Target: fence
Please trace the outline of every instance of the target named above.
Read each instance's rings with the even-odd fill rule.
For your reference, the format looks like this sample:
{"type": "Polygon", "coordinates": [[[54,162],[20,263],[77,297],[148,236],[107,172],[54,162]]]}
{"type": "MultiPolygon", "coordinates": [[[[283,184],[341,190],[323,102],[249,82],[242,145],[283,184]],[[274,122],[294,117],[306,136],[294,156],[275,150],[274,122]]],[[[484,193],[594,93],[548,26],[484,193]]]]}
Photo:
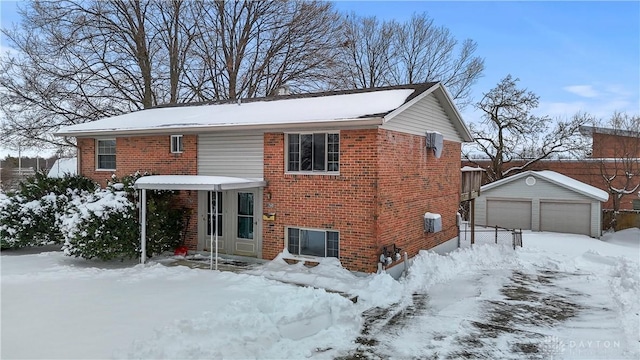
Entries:
{"type": "Polygon", "coordinates": [[[602,225],[602,229],[605,230],[609,228],[612,222],[612,217],[616,216],[615,229],[616,231],[636,227],[640,228],[640,210],[620,210],[616,215],[613,210],[608,210],[603,210],[602,225]]]}
{"type": "MultiPolygon", "coordinates": [[[[497,227],[489,227],[475,226],[475,235],[474,244],[500,244],[509,245],[514,248],[523,246],[522,237],[522,229],[509,229],[497,227]]],[[[471,227],[469,223],[463,220],[460,227],[460,247],[471,247],[471,227]]]]}

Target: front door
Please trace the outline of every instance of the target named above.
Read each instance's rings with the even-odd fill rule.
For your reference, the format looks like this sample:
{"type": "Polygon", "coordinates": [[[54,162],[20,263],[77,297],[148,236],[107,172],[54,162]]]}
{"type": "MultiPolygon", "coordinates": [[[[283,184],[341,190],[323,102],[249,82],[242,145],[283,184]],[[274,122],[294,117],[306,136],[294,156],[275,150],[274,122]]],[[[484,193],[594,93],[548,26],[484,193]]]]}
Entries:
{"type": "Polygon", "coordinates": [[[213,248],[211,244],[212,229],[217,229],[218,235],[218,251],[222,253],[256,257],[259,253],[259,245],[261,220],[258,216],[261,212],[260,189],[246,189],[242,190],[230,190],[218,192],[217,199],[213,191],[199,191],[199,240],[198,249],[208,251],[213,248]]]}
{"type": "Polygon", "coordinates": [[[257,206],[258,190],[241,190],[232,192],[235,201],[234,212],[233,236],[232,238],[231,251],[233,254],[246,256],[257,256],[257,228],[258,222],[256,216],[258,212],[256,208],[257,206]]]}

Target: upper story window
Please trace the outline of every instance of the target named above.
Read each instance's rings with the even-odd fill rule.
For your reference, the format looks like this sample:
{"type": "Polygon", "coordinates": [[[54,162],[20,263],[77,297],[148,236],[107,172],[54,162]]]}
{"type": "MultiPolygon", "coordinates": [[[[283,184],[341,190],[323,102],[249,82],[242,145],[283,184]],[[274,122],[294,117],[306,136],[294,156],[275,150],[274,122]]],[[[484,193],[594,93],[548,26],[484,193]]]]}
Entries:
{"type": "Polygon", "coordinates": [[[340,137],[339,133],[297,133],[295,134],[287,134],[287,161],[287,171],[292,172],[339,172],[339,141],[340,137]]]}
{"type": "Polygon", "coordinates": [[[97,139],[96,142],[96,168],[100,170],[116,170],[116,139],[97,139]]]}
{"type": "Polygon", "coordinates": [[[171,153],[182,153],[184,149],[183,146],[183,136],[181,135],[172,135],[171,138],[171,153]]]}

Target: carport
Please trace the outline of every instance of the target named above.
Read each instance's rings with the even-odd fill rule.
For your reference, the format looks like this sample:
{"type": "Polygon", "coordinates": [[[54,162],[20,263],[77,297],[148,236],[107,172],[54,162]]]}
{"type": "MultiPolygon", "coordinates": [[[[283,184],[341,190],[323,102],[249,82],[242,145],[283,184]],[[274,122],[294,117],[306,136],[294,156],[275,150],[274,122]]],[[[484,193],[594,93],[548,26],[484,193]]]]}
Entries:
{"type": "MultiPolygon", "coordinates": [[[[266,181],[259,179],[253,179],[233,177],[196,175],[153,175],[139,178],[134,184],[134,188],[140,191],[140,200],[141,248],[141,263],[145,263],[146,259],[146,209],[147,203],[146,194],[146,190],[199,190],[212,191],[216,193],[216,197],[212,197],[212,199],[217,198],[217,192],[228,190],[246,189],[266,186],[266,181]]],[[[215,268],[217,271],[218,265],[218,232],[212,229],[210,240],[211,248],[215,247],[215,268]]],[[[210,268],[214,269],[214,252],[211,252],[210,261],[210,268]]],[[[215,209],[213,213],[217,213],[217,201],[212,201],[211,206],[215,209]]],[[[211,228],[215,222],[210,220],[211,228]]]]}
{"type": "Polygon", "coordinates": [[[496,226],[511,229],[527,229],[537,231],[543,231],[582,234],[598,238],[601,234],[601,203],[608,200],[609,195],[604,191],[559,173],[551,171],[528,171],[485,185],[481,187],[481,194],[476,201],[475,207],[477,224],[488,226],[496,226]]]}

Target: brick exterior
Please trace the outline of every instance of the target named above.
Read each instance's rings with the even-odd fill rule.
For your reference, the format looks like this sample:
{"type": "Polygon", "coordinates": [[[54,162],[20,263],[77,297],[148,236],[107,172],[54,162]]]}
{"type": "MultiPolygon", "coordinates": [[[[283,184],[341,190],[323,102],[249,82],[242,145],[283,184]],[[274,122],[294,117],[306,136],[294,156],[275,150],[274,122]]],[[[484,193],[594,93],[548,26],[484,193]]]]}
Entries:
{"type": "MultiPolygon", "coordinates": [[[[138,171],[151,173],[155,175],[197,175],[197,135],[183,135],[183,141],[184,149],[182,153],[170,153],[170,135],[162,135],[160,136],[122,137],[116,137],[116,160],[117,168],[115,172],[96,169],[96,157],[95,148],[96,140],[92,138],[78,138],[77,143],[79,148],[80,164],[80,174],[94,180],[102,186],[106,186],[112,174],[121,177],[133,174],[138,171]]],[[[186,207],[189,212],[185,215],[190,219],[186,237],[186,242],[190,249],[196,250],[197,240],[197,191],[180,191],[179,196],[179,201],[177,205],[186,207]]]]}
{"type": "Polygon", "coordinates": [[[640,158],[640,138],[636,137],[615,135],[616,134],[607,134],[595,132],[592,135],[592,151],[591,158],[613,158],[625,154],[629,154],[630,157],[640,158]]]}
{"type": "Polygon", "coordinates": [[[394,244],[411,257],[417,254],[419,250],[432,248],[458,236],[456,217],[459,204],[461,175],[459,161],[461,143],[445,141],[441,158],[435,158],[432,150],[426,148],[425,137],[381,130],[378,135],[379,171],[377,208],[378,206],[377,230],[379,247],[394,244]],[[425,212],[442,214],[442,231],[438,233],[425,233],[423,221],[425,212]]]}
{"type": "Polygon", "coordinates": [[[340,175],[293,175],[284,173],[284,135],[280,133],[265,133],[264,174],[268,184],[264,191],[264,212],[276,213],[276,220],[263,223],[263,258],[272,259],[285,247],[285,226],[338,230],[340,234],[340,258],[342,265],[351,270],[370,272],[376,271],[379,256],[383,246],[396,245],[413,257],[421,249],[428,249],[457,236],[456,215],[459,200],[460,182],[459,160],[460,143],[446,142],[442,158],[435,159],[432,152],[426,150],[424,137],[380,129],[346,130],[340,132],[340,175]],[[425,234],[423,230],[423,215],[426,211],[440,213],[443,217],[443,231],[436,234],[425,234]]]}
{"type": "Polygon", "coordinates": [[[352,270],[374,272],[376,268],[375,256],[378,251],[375,230],[377,159],[378,154],[377,129],[344,131],[340,132],[340,175],[290,175],[284,173],[284,133],[266,133],[264,139],[264,177],[268,185],[264,190],[264,212],[276,213],[275,221],[263,222],[263,258],[272,259],[285,247],[285,226],[325,229],[334,229],[340,232],[340,243],[339,256],[344,266],[352,270]]]}
{"type": "MultiPolygon", "coordinates": [[[[265,133],[264,138],[264,178],[267,182],[263,200],[263,213],[276,213],[275,221],[263,221],[262,258],[272,259],[285,248],[285,226],[319,229],[333,229],[340,233],[340,260],[347,269],[366,272],[375,272],[383,246],[396,245],[412,257],[422,249],[429,249],[457,236],[456,215],[459,201],[460,183],[459,159],[460,155],[460,143],[446,141],[442,157],[436,160],[432,151],[425,149],[425,137],[381,129],[340,131],[340,175],[303,175],[285,174],[284,133],[265,133]],[[426,234],[423,230],[423,215],[426,211],[442,214],[443,231],[436,234],[426,234]]],[[[128,175],[138,171],[156,174],[197,174],[197,136],[184,136],[184,153],[170,154],[170,136],[117,137],[116,144],[117,177],[128,175]]],[[[81,161],[81,173],[104,186],[113,172],[95,170],[95,139],[78,139],[81,161]]],[[[195,251],[197,244],[197,192],[181,191],[181,205],[189,207],[192,213],[187,239],[189,248],[195,251]]]]}

